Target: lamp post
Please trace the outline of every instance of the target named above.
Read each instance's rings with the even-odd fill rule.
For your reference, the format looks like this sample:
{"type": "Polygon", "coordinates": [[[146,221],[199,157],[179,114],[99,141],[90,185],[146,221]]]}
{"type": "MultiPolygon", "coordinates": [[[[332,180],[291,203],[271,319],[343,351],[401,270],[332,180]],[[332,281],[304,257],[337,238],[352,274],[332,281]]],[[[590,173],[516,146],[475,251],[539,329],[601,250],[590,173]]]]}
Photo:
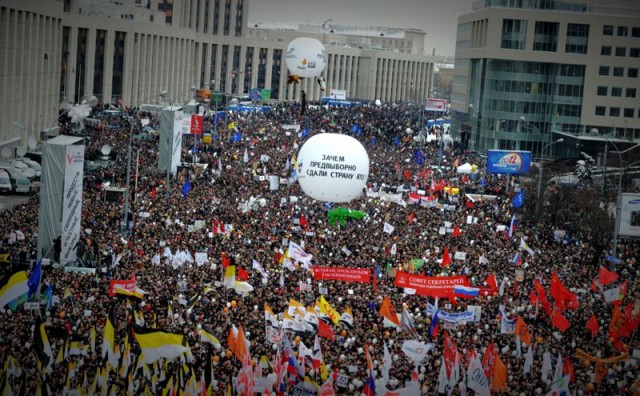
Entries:
{"type": "MultiPolygon", "coordinates": [[[[528,128],[533,129],[537,134],[538,138],[537,139],[538,143],[537,145],[539,149],[542,144],[543,144],[543,135],[541,130],[534,124],[526,120],[525,116],[520,116],[520,119],[519,117],[521,123],[528,128]]],[[[542,154],[539,152],[540,157],[539,157],[542,162],[542,154]]]]}
{"type": "MultiPolygon", "coordinates": [[[[134,127],[139,110],[135,110],[132,116],[132,120],[130,121],[129,138],[127,157],[126,187],[124,192],[124,196],[123,219],[120,228],[120,232],[123,237],[128,231],[128,220],[130,193],[131,162],[134,127]]],[[[166,91],[162,90],[158,96],[162,97],[166,96],[166,91]]],[[[147,100],[157,95],[153,96],[142,101],[143,103],[147,100]]],[[[137,179],[140,176],[136,175],[137,179]]]]}
{"type": "Polygon", "coordinates": [[[543,146],[541,152],[540,170],[537,184],[536,205],[535,213],[537,218],[539,215],[540,204],[541,198],[541,193],[543,173],[544,153],[545,149],[557,143],[561,143],[565,139],[561,138],[557,140],[549,143],[543,146]]]}

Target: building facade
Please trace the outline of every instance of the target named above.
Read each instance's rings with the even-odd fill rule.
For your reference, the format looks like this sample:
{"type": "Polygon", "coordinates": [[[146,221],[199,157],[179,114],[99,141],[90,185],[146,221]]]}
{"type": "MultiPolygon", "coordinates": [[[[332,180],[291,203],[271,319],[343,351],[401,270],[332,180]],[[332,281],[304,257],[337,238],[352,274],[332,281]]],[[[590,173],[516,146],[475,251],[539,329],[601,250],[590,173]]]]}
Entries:
{"type": "Polygon", "coordinates": [[[26,134],[39,136],[39,132],[55,123],[59,103],[76,103],[93,94],[103,103],[118,103],[127,106],[160,101],[160,94],[164,93],[162,101],[168,103],[182,103],[192,97],[194,88],[208,88],[237,96],[245,96],[252,88],[269,89],[273,100],[298,100],[301,90],[305,90],[309,101],[328,95],[331,89],[346,90],[350,99],[394,101],[412,101],[427,97],[432,88],[433,65],[439,58],[424,55],[425,32],[416,29],[398,30],[392,37],[337,33],[323,27],[305,25],[294,31],[277,31],[248,26],[249,0],[1,0],[3,29],[15,31],[12,35],[6,35],[0,46],[4,59],[23,58],[26,65],[34,54],[24,54],[16,38],[30,37],[18,33],[18,26],[26,31],[36,30],[35,21],[21,15],[30,9],[51,20],[50,31],[37,30],[48,42],[46,47],[50,57],[46,72],[47,104],[34,106],[32,96],[26,95],[18,101],[3,88],[21,84],[12,78],[18,70],[22,75],[20,81],[28,81],[32,71],[21,63],[5,62],[0,77],[3,81],[1,111],[23,116],[0,117],[0,142],[12,141],[12,145],[26,134]],[[317,38],[324,43],[328,54],[327,66],[323,74],[327,84],[327,91],[322,93],[316,81],[304,80],[299,84],[287,85],[287,68],[284,60],[287,46],[292,39],[303,36],[317,38]],[[18,129],[12,123],[18,123],[24,129],[18,129]]]}
{"type": "Polygon", "coordinates": [[[482,0],[474,2],[472,13],[459,17],[452,98],[453,138],[480,152],[488,149],[531,150],[537,157],[544,145],[562,137],[576,147],[556,147],[560,150],[579,151],[581,137],[629,145],[640,140],[640,3],[618,0],[604,2],[592,0],[482,0]]]}

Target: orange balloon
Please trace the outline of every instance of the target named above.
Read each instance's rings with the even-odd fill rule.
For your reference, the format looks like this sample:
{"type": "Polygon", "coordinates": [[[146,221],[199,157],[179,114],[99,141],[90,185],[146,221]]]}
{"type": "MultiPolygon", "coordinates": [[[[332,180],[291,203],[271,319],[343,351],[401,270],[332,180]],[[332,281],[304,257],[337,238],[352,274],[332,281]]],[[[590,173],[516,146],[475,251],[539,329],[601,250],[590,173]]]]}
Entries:
{"type": "Polygon", "coordinates": [[[228,350],[226,352],[226,357],[229,358],[232,356],[232,352],[228,350]]]}
{"type": "Polygon", "coordinates": [[[215,362],[219,362],[220,361],[220,357],[217,355],[213,357],[213,359],[215,362]]]}
{"type": "Polygon", "coordinates": [[[341,334],[342,336],[346,336],[347,335],[347,331],[346,330],[342,330],[341,334]]]}
{"type": "Polygon", "coordinates": [[[541,343],[543,342],[543,338],[541,337],[537,337],[537,343],[541,343]]]}
{"type": "Polygon", "coordinates": [[[225,314],[229,312],[227,311],[229,311],[227,307],[224,307],[223,310],[225,314]]]}
{"type": "Polygon", "coordinates": [[[234,300],[231,301],[231,305],[234,309],[235,308],[237,304],[238,303],[234,300]]]}

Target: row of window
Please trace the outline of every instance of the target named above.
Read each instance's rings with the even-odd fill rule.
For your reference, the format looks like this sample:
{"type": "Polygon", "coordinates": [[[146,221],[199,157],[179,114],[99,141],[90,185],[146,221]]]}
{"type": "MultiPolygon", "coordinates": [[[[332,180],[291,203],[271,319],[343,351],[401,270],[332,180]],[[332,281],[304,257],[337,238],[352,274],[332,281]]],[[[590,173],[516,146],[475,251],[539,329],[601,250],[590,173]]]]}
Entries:
{"type": "MultiPolygon", "coordinates": [[[[609,96],[616,97],[622,97],[623,89],[622,87],[611,87],[611,95],[609,96]]],[[[597,96],[607,96],[609,91],[608,86],[597,86],[597,96]]],[[[625,93],[625,98],[635,98],[637,90],[636,88],[626,88],[625,93]]]]}
{"type": "MultiPolygon", "coordinates": [[[[622,37],[628,37],[630,31],[632,37],[640,38],[640,27],[633,27],[630,29],[626,26],[617,26],[617,36],[622,37]]],[[[606,36],[613,36],[615,30],[613,25],[604,25],[602,34],[606,36]]]]}
{"type": "MultiPolygon", "coordinates": [[[[615,47],[615,56],[619,57],[623,57],[627,56],[627,47],[615,47]]],[[[601,46],[601,55],[606,56],[611,56],[614,52],[612,46],[601,46]]],[[[636,58],[640,57],[640,48],[629,48],[629,56],[636,58]]]]}
{"type": "MultiPolygon", "coordinates": [[[[599,76],[609,76],[612,68],[613,70],[612,77],[624,77],[624,67],[615,67],[611,68],[610,66],[599,66],[599,76]]],[[[638,78],[638,68],[627,68],[627,77],[632,78],[638,78]]]]}
{"type": "MultiPolygon", "coordinates": [[[[611,117],[621,117],[621,107],[609,107],[609,111],[608,115],[611,117]]],[[[636,109],[632,108],[624,108],[622,112],[624,118],[633,118],[635,113],[636,113],[636,109]]],[[[606,116],[606,112],[607,108],[604,106],[596,106],[595,111],[595,116],[606,116]]],[[[640,118],[640,109],[638,109],[638,118],[640,118]]]]}

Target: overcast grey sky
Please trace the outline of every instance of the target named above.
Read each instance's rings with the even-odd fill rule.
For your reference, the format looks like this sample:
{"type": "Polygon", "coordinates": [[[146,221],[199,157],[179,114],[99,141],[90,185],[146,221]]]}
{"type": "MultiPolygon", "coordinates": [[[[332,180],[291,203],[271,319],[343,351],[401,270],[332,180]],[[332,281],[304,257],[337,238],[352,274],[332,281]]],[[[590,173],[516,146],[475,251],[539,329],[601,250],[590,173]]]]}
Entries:
{"type": "Polygon", "coordinates": [[[471,11],[472,0],[251,0],[248,17],[250,22],[262,20],[285,21],[291,21],[301,23],[321,23],[330,18],[337,24],[342,25],[418,28],[427,32],[427,43],[425,47],[429,55],[434,47],[438,55],[453,56],[455,51],[455,39],[458,16],[471,11]]]}

